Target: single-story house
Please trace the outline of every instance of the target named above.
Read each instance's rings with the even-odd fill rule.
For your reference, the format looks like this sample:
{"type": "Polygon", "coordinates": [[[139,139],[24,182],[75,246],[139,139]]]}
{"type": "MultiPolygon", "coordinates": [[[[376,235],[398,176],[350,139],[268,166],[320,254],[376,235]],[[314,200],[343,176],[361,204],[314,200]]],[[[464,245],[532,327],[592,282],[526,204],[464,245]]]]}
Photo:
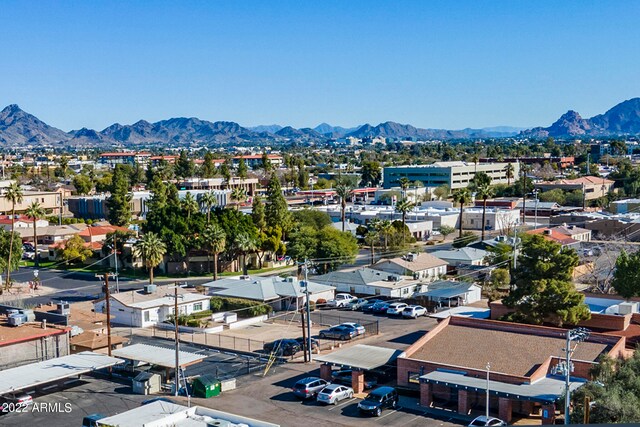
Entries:
{"type": "Polygon", "coordinates": [[[469,247],[463,247],[463,248],[448,250],[441,250],[432,252],[432,255],[438,258],[448,262],[450,266],[457,267],[463,265],[483,265],[485,257],[489,254],[487,251],[481,249],[469,247]]]}
{"type": "Polygon", "coordinates": [[[425,298],[441,306],[446,307],[467,305],[481,300],[481,287],[473,283],[461,281],[449,281],[441,280],[426,285],[426,290],[413,295],[418,298],[425,298]]]}
{"type": "Polygon", "coordinates": [[[364,267],[349,270],[335,271],[322,275],[313,277],[313,281],[319,283],[336,287],[336,292],[342,292],[360,295],[367,295],[384,296],[394,298],[406,298],[411,296],[416,292],[420,292],[424,285],[419,281],[409,276],[404,276],[364,267]]]}
{"type": "MultiPolygon", "coordinates": [[[[129,326],[140,327],[152,326],[163,322],[174,314],[175,298],[175,290],[165,286],[148,286],[144,289],[110,294],[110,309],[113,323],[129,326]]],[[[178,315],[188,315],[210,309],[210,297],[202,294],[190,292],[178,287],[178,315]]],[[[106,313],[106,298],[94,302],[94,310],[99,313],[106,313]]]]}
{"type": "MultiPolygon", "coordinates": [[[[220,279],[201,285],[208,289],[207,293],[210,297],[215,296],[246,299],[266,303],[272,306],[274,310],[297,310],[305,306],[306,302],[304,283],[295,277],[288,277],[284,278],[279,276],[263,277],[240,276],[240,277],[220,279]]],[[[316,302],[320,299],[327,301],[333,299],[335,295],[335,287],[313,281],[308,281],[309,301],[316,302]]]]}
{"type": "MultiPolygon", "coordinates": [[[[558,407],[558,402],[565,393],[565,378],[557,375],[565,359],[566,333],[564,329],[462,317],[452,316],[445,319],[404,351],[397,359],[397,386],[419,390],[421,407],[457,407],[457,413],[469,416],[474,409],[477,414],[485,414],[487,391],[489,392],[489,414],[510,423],[515,415],[536,416],[544,424],[554,424],[556,414],[563,409],[558,407]],[[487,389],[487,374],[490,381],[487,389]]],[[[625,338],[592,332],[584,342],[574,343],[570,388],[574,390],[585,384],[590,377],[590,370],[598,361],[601,356],[620,357],[624,352],[625,338]]]]}
{"type": "Polygon", "coordinates": [[[426,281],[433,281],[445,275],[447,271],[447,262],[427,253],[409,253],[406,256],[380,260],[372,266],[373,269],[399,275],[407,275],[411,276],[415,279],[422,279],[426,281]]]}
{"type": "Polygon", "coordinates": [[[545,239],[559,244],[563,247],[569,248],[580,249],[581,241],[576,239],[561,232],[555,228],[541,228],[537,229],[526,231],[527,234],[531,234],[533,235],[537,234],[542,235],[545,239]]]}

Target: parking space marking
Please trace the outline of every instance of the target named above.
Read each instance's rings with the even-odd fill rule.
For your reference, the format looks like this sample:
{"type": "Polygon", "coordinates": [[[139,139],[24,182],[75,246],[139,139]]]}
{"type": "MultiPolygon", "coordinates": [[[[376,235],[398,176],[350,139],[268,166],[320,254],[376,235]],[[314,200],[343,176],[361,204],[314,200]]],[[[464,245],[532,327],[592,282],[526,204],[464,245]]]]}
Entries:
{"type": "Polygon", "coordinates": [[[399,406],[398,408],[392,411],[385,414],[380,417],[376,419],[379,420],[380,420],[388,416],[398,412],[399,411],[397,410],[401,408],[399,406]]]}
{"type": "Polygon", "coordinates": [[[339,408],[352,402],[358,399],[354,398],[350,398],[352,399],[348,399],[343,403],[341,403],[337,405],[335,405],[327,410],[331,411],[335,409],[339,408]]]}

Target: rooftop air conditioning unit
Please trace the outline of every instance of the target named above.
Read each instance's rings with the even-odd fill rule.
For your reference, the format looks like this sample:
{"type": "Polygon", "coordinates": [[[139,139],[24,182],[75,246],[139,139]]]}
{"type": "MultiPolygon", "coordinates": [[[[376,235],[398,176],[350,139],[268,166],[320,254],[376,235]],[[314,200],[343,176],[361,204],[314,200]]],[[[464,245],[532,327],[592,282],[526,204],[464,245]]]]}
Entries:
{"type": "Polygon", "coordinates": [[[27,319],[27,316],[23,314],[15,314],[9,317],[8,318],[8,324],[12,326],[20,326],[25,323],[26,323],[27,319]]]}
{"type": "Polygon", "coordinates": [[[618,305],[618,314],[623,315],[635,313],[639,312],[638,311],[638,307],[639,303],[637,302],[623,302],[618,305]]]}
{"type": "Polygon", "coordinates": [[[67,302],[60,302],[56,304],[56,313],[63,315],[69,315],[70,313],[70,304],[67,302]]]}
{"type": "Polygon", "coordinates": [[[157,285],[153,284],[147,284],[145,285],[144,286],[144,293],[146,294],[150,294],[156,292],[157,288],[157,285]]]}
{"type": "Polygon", "coordinates": [[[29,322],[34,322],[35,320],[35,315],[33,310],[29,309],[25,309],[21,310],[21,314],[24,314],[26,317],[26,321],[29,322]]]}

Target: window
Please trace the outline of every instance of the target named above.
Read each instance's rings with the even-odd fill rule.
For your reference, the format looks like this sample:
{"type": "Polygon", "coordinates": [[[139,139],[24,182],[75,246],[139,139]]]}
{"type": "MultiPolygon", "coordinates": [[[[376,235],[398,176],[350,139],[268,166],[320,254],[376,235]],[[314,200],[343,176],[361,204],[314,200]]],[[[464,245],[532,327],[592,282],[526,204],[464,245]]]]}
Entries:
{"type": "Polygon", "coordinates": [[[144,320],[145,322],[149,322],[150,320],[150,315],[149,311],[145,311],[143,312],[144,314],[144,320]]]}
{"type": "Polygon", "coordinates": [[[198,302],[200,303],[194,303],[193,307],[193,311],[202,311],[203,304],[201,303],[203,302],[198,302]]]}
{"type": "Polygon", "coordinates": [[[356,293],[356,289],[355,286],[351,286],[353,287],[350,287],[350,293],[352,294],[356,293]]]}
{"type": "Polygon", "coordinates": [[[379,295],[381,294],[381,290],[379,289],[375,289],[375,295],[379,295]]]}

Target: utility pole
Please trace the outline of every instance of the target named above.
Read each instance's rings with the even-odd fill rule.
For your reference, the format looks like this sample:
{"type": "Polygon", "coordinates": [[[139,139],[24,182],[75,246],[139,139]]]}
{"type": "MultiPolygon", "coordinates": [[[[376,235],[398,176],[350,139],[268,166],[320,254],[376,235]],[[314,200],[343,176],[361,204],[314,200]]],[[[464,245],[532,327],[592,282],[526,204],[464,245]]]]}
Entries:
{"type": "Polygon", "coordinates": [[[489,411],[490,403],[489,388],[490,382],[489,384],[490,378],[489,379],[490,371],[490,364],[489,361],[486,365],[486,371],[487,369],[486,378],[486,417],[487,421],[489,418],[489,414],[490,410],[489,411]]]}
{"type": "Polygon", "coordinates": [[[119,293],[119,289],[118,268],[118,259],[117,238],[117,232],[114,232],[113,238],[114,250],[115,270],[116,288],[116,292],[119,293]]]}
{"type": "Polygon", "coordinates": [[[179,387],[180,366],[179,357],[179,337],[178,314],[178,288],[184,287],[186,285],[180,285],[176,281],[173,287],[174,291],[174,315],[175,339],[175,386],[174,395],[178,397],[179,387]]]}
{"type": "Polygon", "coordinates": [[[308,261],[309,260],[305,259],[304,268],[305,293],[306,304],[307,330],[307,337],[306,337],[308,357],[308,361],[312,363],[312,353],[311,330],[310,325],[311,321],[310,314],[310,305],[308,285],[308,261]]]}
{"type": "Polygon", "coordinates": [[[522,173],[522,180],[523,202],[523,206],[522,219],[523,227],[526,231],[526,169],[524,165],[521,167],[522,173]]]}
{"type": "Polygon", "coordinates": [[[100,279],[104,279],[104,290],[106,301],[107,328],[108,355],[111,356],[112,350],[111,332],[110,317],[110,298],[109,277],[109,273],[102,275],[94,276],[100,279]]]}
{"type": "Polygon", "coordinates": [[[302,325],[303,348],[304,360],[305,363],[308,362],[307,341],[306,335],[305,316],[305,311],[304,309],[300,309],[301,319],[302,325]]]}
{"type": "Polygon", "coordinates": [[[565,378],[565,399],[564,424],[566,425],[570,424],[570,389],[571,359],[570,361],[572,351],[571,350],[571,331],[567,329],[566,336],[566,355],[565,378]]]}

